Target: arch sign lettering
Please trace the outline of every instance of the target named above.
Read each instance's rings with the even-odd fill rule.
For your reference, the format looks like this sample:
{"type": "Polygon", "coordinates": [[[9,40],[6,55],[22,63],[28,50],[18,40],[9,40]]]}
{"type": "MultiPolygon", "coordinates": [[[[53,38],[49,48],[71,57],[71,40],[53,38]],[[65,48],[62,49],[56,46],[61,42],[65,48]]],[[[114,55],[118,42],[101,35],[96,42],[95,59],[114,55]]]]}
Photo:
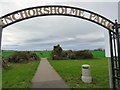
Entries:
{"type": "Polygon", "coordinates": [[[101,15],[98,14],[91,11],[80,8],[67,6],[54,5],[50,6],[49,5],[47,6],[42,6],[32,7],[16,11],[0,17],[0,44],[1,46],[1,42],[2,30],[6,27],[20,21],[31,18],[41,16],[60,15],[58,16],[70,16],[79,18],[90,21],[91,22],[95,23],[105,28],[109,31],[109,35],[111,55],[112,67],[112,72],[113,88],[116,89],[116,88],[120,89],[120,75],[118,73],[120,70],[120,38],[119,40],[120,34],[119,32],[120,24],[116,23],[118,22],[116,20],[115,23],[101,15]],[[118,53],[118,55],[115,54],[113,57],[113,52],[118,53]],[[116,65],[113,63],[117,63],[116,65]]]}
{"type": "Polygon", "coordinates": [[[104,17],[90,11],[84,9],[72,7],[64,6],[40,6],[38,7],[34,7],[21,10],[17,11],[14,12],[1,17],[2,22],[3,24],[3,28],[16,22],[26,19],[35,17],[39,16],[58,15],[71,16],[80,18],[88,20],[96,23],[104,27],[109,30],[111,30],[113,31],[112,25],[113,27],[114,23],[113,22],[104,17]]]}

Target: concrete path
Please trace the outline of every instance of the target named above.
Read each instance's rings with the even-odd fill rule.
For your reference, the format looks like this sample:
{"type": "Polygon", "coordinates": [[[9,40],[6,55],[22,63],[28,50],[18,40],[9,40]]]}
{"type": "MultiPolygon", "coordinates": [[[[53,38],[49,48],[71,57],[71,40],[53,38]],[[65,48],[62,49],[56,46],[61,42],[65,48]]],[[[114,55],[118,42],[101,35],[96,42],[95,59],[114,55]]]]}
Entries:
{"type": "Polygon", "coordinates": [[[32,88],[68,88],[62,79],[53,68],[49,63],[46,58],[42,58],[37,70],[35,76],[33,77],[32,84],[32,88]]]}

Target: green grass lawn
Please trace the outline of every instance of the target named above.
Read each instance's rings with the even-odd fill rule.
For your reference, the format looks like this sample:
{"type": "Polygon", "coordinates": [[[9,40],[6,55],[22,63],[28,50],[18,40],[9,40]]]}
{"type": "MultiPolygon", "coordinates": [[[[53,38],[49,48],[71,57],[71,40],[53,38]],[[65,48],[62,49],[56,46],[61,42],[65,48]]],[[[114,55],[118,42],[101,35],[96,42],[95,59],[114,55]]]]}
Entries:
{"type": "MultiPolygon", "coordinates": [[[[35,52],[39,57],[46,58],[50,58],[51,56],[51,51],[35,51],[35,52]]],[[[1,53],[1,56],[3,56],[7,57],[13,54],[15,52],[13,51],[5,51],[1,53]]]]}
{"type": "MultiPolygon", "coordinates": [[[[94,57],[94,59],[80,60],[49,60],[50,63],[63,79],[70,88],[109,88],[109,80],[108,71],[107,62],[107,58],[104,57],[104,52],[102,51],[92,51],[92,53],[94,57]],[[81,66],[84,64],[90,64],[91,66],[91,73],[93,78],[93,82],[90,84],[86,84],[81,81],[81,66]]],[[[35,62],[25,63],[10,64],[10,67],[8,69],[4,70],[3,71],[3,77],[2,79],[3,81],[2,86],[3,84],[3,88],[29,88],[31,84],[31,81],[39,63],[39,61],[33,61],[35,62]]],[[[46,57],[50,59],[51,55],[51,51],[35,51],[36,54],[40,57],[46,58],[46,57]]],[[[3,52],[2,56],[7,56],[11,55],[12,51],[11,53],[7,52],[3,52]]]]}
{"type": "Polygon", "coordinates": [[[94,57],[105,57],[105,51],[91,51],[94,57]]]}
{"type": "Polygon", "coordinates": [[[50,58],[51,56],[51,51],[35,51],[35,52],[39,57],[46,58],[50,58]]]}
{"type": "Polygon", "coordinates": [[[108,67],[107,58],[104,57],[104,52],[95,51],[93,52],[92,52],[95,58],[94,59],[80,60],[49,60],[50,63],[63,79],[70,88],[109,88],[109,80],[108,67]],[[89,64],[91,67],[91,74],[93,78],[93,82],[90,84],[86,84],[82,82],[81,77],[82,72],[81,71],[82,67],[80,67],[84,64],[89,64]],[[101,56],[98,56],[99,55],[101,56]]]}
{"type": "Polygon", "coordinates": [[[37,61],[33,61],[28,63],[9,63],[10,67],[6,69],[3,69],[2,78],[2,87],[5,88],[29,88],[31,85],[31,81],[35,73],[39,63],[39,60],[35,60],[37,61]]]}
{"type": "Polygon", "coordinates": [[[4,56],[8,56],[12,55],[14,51],[5,51],[1,53],[3,57],[4,56]]]}
{"type": "Polygon", "coordinates": [[[2,70],[0,70],[0,90],[2,89],[2,70]]]}
{"type": "MultiPolygon", "coordinates": [[[[3,69],[2,76],[2,87],[5,88],[30,88],[31,84],[31,81],[35,73],[39,63],[39,59],[38,61],[35,61],[27,63],[8,63],[8,65],[10,65],[7,69],[3,69]]],[[[50,51],[44,52],[46,51],[36,51],[35,53],[40,57],[50,57],[51,53],[50,51]]],[[[13,51],[4,51],[6,52],[2,52],[2,56],[8,57],[8,56],[12,55],[13,51]]]]}

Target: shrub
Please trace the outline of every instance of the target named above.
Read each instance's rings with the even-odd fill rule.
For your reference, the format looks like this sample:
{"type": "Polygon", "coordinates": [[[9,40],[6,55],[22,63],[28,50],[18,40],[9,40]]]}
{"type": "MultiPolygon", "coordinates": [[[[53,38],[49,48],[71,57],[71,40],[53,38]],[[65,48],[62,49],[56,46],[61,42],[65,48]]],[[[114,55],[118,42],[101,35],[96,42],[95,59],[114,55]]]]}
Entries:
{"type": "Polygon", "coordinates": [[[64,58],[65,56],[66,58],[66,53],[64,52],[63,51],[59,44],[56,46],[54,46],[52,53],[52,59],[55,60],[59,60],[64,58]]]}
{"type": "Polygon", "coordinates": [[[76,58],[77,59],[88,59],[93,58],[93,57],[92,53],[88,50],[83,50],[81,51],[74,51],[76,58]]]}
{"type": "Polygon", "coordinates": [[[62,51],[63,51],[59,44],[56,46],[54,46],[53,53],[54,55],[61,56],[62,55],[62,51]]]}
{"type": "Polygon", "coordinates": [[[32,53],[30,57],[36,58],[34,59],[37,60],[40,58],[36,55],[38,54],[32,53]]]}
{"type": "Polygon", "coordinates": [[[76,59],[76,57],[75,53],[70,53],[72,54],[68,54],[68,58],[71,59],[76,59]]]}
{"type": "Polygon", "coordinates": [[[7,68],[8,66],[6,59],[6,57],[2,57],[2,62],[1,61],[0,64],[2,63],[2,66],[3,68],[7,68]]]}
{"type": "Polygon", "coordinates": [[[88,59],[93,58],[93,57],[92,53],[88,50],[76,51],[69,50],[67,51],[63,51],[63,49],[59,46],[61,45],[56,45],[58,46],[54,46],[54,48],[52,52],[52,59],[55,60],[59,60],[72,59],[88,59]]]}
{"type": "Polygon", "coordinates": [[[104,49],[100,48],[96,49],[93,50],[95,51],[104,51],[104,49]]]}
{"type": "Polygon", "coordinates": [[[18,51],[14,52],[11,56],[8,57],[8,62],[16,62],[14,63],[19,62],[26,62],[34,60],[38,60],[39,58],[36,54],[28,51],[18,51]]]}

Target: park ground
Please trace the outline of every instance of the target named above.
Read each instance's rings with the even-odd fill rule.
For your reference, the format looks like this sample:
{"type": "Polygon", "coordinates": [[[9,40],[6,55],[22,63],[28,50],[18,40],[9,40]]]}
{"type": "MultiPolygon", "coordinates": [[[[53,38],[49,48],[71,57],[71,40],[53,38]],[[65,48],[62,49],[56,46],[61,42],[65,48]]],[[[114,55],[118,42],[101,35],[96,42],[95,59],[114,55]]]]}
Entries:
{"type": "MultiPolygon", "coordinates": [[[[109,88],[109,79],[108,68],[107,57],[106,59],[104,51],[92,51],[94,58],[93,59],[79,60],[51,60],[51,51],[35,51],[35,52],[39,57],[48,58],[48,60],[53,67],[56,71],[62,78],[65,82],[70,88],[109,88]],[[93,78],[93,82],[89,84],[86,84],[81,81],[81,66],[84,64],[89,64],[91,67],[91,74],[93,78]]],[[[26,63],[7,63],[9,64],[9,68],[5,69],[3,69],[2,74],[2,84],[3,88],[30,88],[31,84],[31,81],[35,73],[40,62],[40,60],[37,60],[32,62],[26,63]]],[[[13,52],[13,51],[2,52],[2,56],[10,56],[13,52]]]]}

